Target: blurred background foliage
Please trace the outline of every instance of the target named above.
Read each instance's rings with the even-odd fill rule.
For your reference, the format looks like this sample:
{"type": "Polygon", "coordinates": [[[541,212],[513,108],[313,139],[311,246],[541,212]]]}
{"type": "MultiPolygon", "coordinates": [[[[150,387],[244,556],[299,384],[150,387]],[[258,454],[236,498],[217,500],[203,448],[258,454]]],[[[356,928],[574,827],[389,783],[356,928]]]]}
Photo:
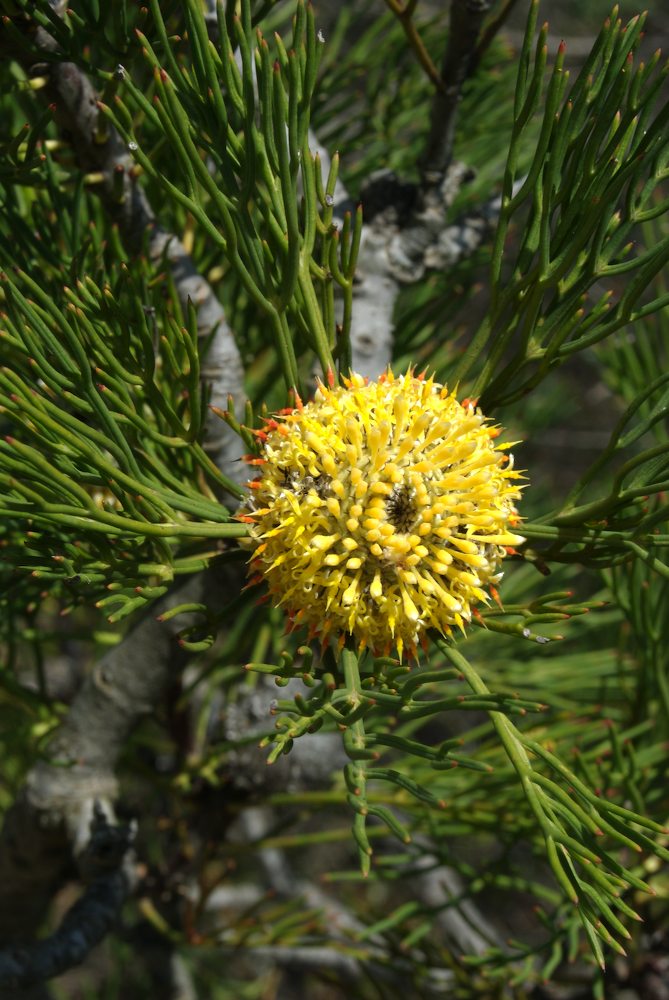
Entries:
{"type": "MultiPolygon", "coordinates": [[[[632,879],[620,913],[628,955],[603,973],[593,964],[577,912],[559,891],[543,855],[542,838],[507,757],[480,708],[389,726],[381,713],[367,730],[383,746],[397,778],[370,779],[369,800],[384,820],[367,829],[378,857],[363,886],[341,773],[320,791],[244,787],[239,772],[262,735],[275,736],[273,718],[261,717],[255,732],[234,733],[234,713],[267,679],[242,667],[268,663],[282,687],[305,672],[305,651],[283,633],[282,616],[250,591],[212,615],[210,639],[166,704],[134,736],[122,759],[123,810],[141,818],[139,849],[147,871],[119,934],[56,988],[60,998],[155,996],[162,940],[184,955],[201,995],[215,999],[395,997],[397,969],[405,978],[407,996],[498,997],[616,997],[625,988],[650,999],[648,968],[666,957],[667,877],[664,861],[623,848],[617,856],[632,879]],[[346,985],[336,969],[283,971],[275,950],[329,945],[329,917],[302,887],[319,880],[359,922],[336,951],[362,960],[370,974],[346,985]],[[488,943],[467,955],[454,951],[445,915],[467,900],[493,924],[474,928],[488,943]],[[446,868],[457,876],[457,888],[432,905],[415,892],[418,879],[446,868]],[[274,851],[295,885],[294,895],[272,895],[267,872],[274,851]],[[244,814],[260,808],[268,821],[253,838],[244,825],[244,814]],[[438,768],[420,752],[444,744],[438,768]],[[649,883],[658,896],[646,896],[635,883],[649,883]],[[643,930],[625,906],[643,915],[643,930]],[[413,740],[417,755],[402,751],[413,740]]],[[[525,736],[560,756],[596,795],[665,824],[667,812],[665,760],[669,728],[667,573],[661,552],[644,547],[604,555],[547,547],[532,539],[529,559],[511,560],[502,591],[505,613],[493,605],[461,646],[499,697],[519,700],[513,719],[525,736]]],[[[176,484],[198,482],[184,508],[172,508],[176,522],[215,520],[216,474],[173,437],[187,441],[193,375],[188,326],[169,278],[127,252],[95,193],[95,178],[84,178],[16,63],[6,63],[3,73],[0,253],[5,270],[18,265],[64,310],[83,301],[98,311],[102,330],[133,313],[139,337],[120,353],[138,362],[160,344],[155,379],[131,392],[124,429],[152,458],[152,472],[175,500],[176,484]],[[111,294],[90,304],[101,286],[111,294]]],[[[212,545],[183,535],[168,553],[162,541],[89,539],[79,546],[56,523],[33,534],[7,508],[1,526],[0,807],[6,809],[94,659],[124,634],[114,612],[133,613],[164,590],[173,573],[191,572],[210,558],[212,545]]],[[[667,367],[667,309],[654,313],[571,358],[522,399],[495,409],[530,480],[521,513],[539,526],[594,465],[581,502],[604,495],[616,474],[602,460],[614,427],[634,402],[641,432],[614,442],[614,467],[666,442],[666,392],[640,398],[667,367]]],[[[372,172],[386,167],[413,181],[428,125],[430,84],[409,51],[400,26],[380,1],[314,5],[325,39],[311,121],[323,146],[342,153],[341,177],[355,198],[372,172]]],[[[490,242],[471,257],[402,291],[396,314],[395,365],[427,363],[445,379],[488,311],[490,242]]],[[[454,221],[500,192],[513,118],[513,89],[526,10],[520,1],[464,92],[455,153],[476,172],[451,207],[454,221]]],[[[59,42],[91,75],[106,102],[114,99],[116,63],[132,64],[133,122],[157,174],[176,176],[169,137],[136,94],[153,95],[153,74],[138,50],[132,29],[150,30],[151,16],[137,4],[107,5],[81,0],[59,42]],[[97,27],[83,39],[77,20],[97,27]]],[[[274,410],[285,404],[281,365],[258,303],[184,204],[168,196],[148,170],[145,189],[165,228],[179,234],[219,295],[234,331],[242,331],[248,397],[274,410]]],[[[539,17],[550,19],[551,61],[560,37],[568,38],[567,63],[575,69],[609,9],[608,2],[544,2],[539,17]]],[[[425,691],[456,703],[464,687],[443,649],[431,658],[425,691]]],[[[438,55],[447,18],[441,4],[418,4],[424,38],[438,55]]],[[[2,351],[9,379],[30,381],[31,369],[8,325],[2,351]]],[[[669,14],[656,2],[650,5],[643,52],[669,38],[669,14]]],[[[539,132],[535,121],[522,140],[517,174],[529,169],[539,132]]],[[[293,5],[276,4],[262,30],[287,29],[293,5]]],[[[662,494],[638,502],[666,533],[662,494]]],[[[668,238],[662,217],[644,223],[647,246],[668,238]]],[[[110,485],[87,469],[78,486],[102,490],[110,485]]],[[[169,30],[179,19],[179,3],[159,5],[169,30]]],[[[64,392],[58,406],[82,419],[82,408],[64,392]]],[[[659,273],[647,295],[663,297],[667,284],[659,273]]],[[[95,500],[102,511],[114,511],[115,494],[95,500]]],[[[68,889],[57,902],[53,920],[69,902],[68,889]]],[[[154,28],[155,52],[168,58],[154,28]]],[[[521,243],[522,217],[510,240],[521,243]]],[[[0,419],[9,433],[11,406],[0,419]]]]}

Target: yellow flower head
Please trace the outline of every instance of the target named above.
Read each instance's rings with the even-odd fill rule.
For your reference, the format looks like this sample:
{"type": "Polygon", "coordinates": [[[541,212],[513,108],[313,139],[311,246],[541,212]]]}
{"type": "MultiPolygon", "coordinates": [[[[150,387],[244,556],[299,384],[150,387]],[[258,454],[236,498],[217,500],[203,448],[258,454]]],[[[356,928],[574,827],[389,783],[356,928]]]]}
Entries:
{"type": "Polygon", "coordinates": [[[261,458],[252,459],[262,469],[243,519],[250,521],[255,550],[250,564],[255,580],[265,579],[271,592],[296,623],[308,626],[312,635],[341,637],[347,633],[376,652],[406,649],[412,657],[426,628],[435,628],[445,635],[471,619],[473,603],[489,599],[483,588],[500,580],[500,563],[507,549],[525,540],[510,529],[519,521],[514,502],[521,494],[507,445],[494,443],[500,429],[490,425],[470,400],[460,404],[445,387],[410,372],[397,378],[389,371],[372,384],[355,373],[338,388],[320,384],[313,401],[268,421],[266,431],[257,432],[265,447],[261,458]]]}

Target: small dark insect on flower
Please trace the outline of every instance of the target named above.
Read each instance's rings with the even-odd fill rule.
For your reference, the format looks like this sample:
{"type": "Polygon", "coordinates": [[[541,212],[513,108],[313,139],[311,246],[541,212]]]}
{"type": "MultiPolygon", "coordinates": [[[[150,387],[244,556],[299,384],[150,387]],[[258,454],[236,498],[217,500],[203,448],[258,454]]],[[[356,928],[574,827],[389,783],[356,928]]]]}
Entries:
{"type": "Polygon", "coordinates": [[[298,495],[303,496],[313,489],[318,496],[322,498],[330,492],[330,488],[331,480],[329,476],[323,475],[312,476],[310,475],[302,476],[295,470],[282,470],[282,485],[284,489],[289,489],[298,495]]]}

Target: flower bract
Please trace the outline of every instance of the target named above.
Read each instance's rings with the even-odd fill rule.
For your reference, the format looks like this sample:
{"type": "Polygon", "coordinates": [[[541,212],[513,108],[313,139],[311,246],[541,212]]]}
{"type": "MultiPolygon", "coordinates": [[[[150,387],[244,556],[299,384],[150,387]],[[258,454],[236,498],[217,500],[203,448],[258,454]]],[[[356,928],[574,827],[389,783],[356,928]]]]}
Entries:
{"type": "Polygon", "coordinates": [[[474,604],[488,600],[486,589],[501,579],[500,564],[508,549],[525,540],[513,530],[519,519],[515,504],[521,491],[507,444],[498,442],[500,430],[487,421],[471,400],[460,403],[448,389],[411,371],[396,377],[390,371],[372,383],[355,374],[335,388],[320,384],[313,401],[277,415],[258,435],[263,444],[261,457],[252,460],[261,469],[245,512],[255,548],[250,562],[254,580],[265,579],[271,594],[296,622],[325,639],[351,634],[360,647],[415,655],[417,643],[429,627],[446,634],[470,621],[474,604]]]}

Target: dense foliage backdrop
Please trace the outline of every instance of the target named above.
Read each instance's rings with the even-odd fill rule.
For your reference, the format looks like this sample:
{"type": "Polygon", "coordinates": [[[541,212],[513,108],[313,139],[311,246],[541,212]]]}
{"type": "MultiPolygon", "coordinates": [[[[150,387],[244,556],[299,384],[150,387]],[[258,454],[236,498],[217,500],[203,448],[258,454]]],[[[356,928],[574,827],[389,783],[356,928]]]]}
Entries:
{"type": "MultiPolygon", "coordinates": [[[[326,5],[247,0],[238,3],[3,0],[0,30],[0,483],[0,810],[0,990],[3,996],[228,998],[445,997],[660,997],[667,960],[667,742],[669,735],[667,436],[669,110],[665,64],[644,35],[644,18],[588,5],[560,8],[561,32],[575,35],[572,56],[532,1],[454,0],[447,8],[414,0],[326,5]],[[250,483],[261,473],[267,433],[312,397],[318,377],[334,388],[352,370],[375,382],[391,367],[396,375],[426,373],[501,426],[526,479],[519,507],[524,544],[506,546],[503,578],[459,629],[428,630],[416,657],[362,648],[343,635],[323,644],[302,628],[287,629],[280,597],[246,569],[255,546],[250,483]]],[[[296,504],[323,500],[313,474],[299,480],[288,470],[284,485],[296,504]]],[[[666,14],[650,11],[650,34],[667,31],[666,14]]]]}

